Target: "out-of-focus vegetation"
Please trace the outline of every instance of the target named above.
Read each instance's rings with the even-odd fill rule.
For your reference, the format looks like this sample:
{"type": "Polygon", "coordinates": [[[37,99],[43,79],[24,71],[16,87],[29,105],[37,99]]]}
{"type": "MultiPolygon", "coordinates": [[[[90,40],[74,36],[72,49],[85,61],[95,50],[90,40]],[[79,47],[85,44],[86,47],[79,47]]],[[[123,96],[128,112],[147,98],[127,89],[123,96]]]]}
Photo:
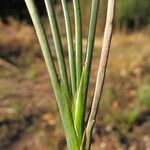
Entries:
{"type": "MultiPolygon", "coordinates": [[[[130,30],[130,31],[134,29],[140,29],[143,27],[149,26],[150,24],[150,1],[148,0],[119,0],[117,1],[116,18],[116,27],[119,29],[123,29],[130,30]]],[[[107,0],[106,1],[102,0],[100,6],[101,4],[100,8],[101,10],[99,16],[100,18],[99,20],[103,26],[104,22],[105,24],[105,15],[107,0]]],[[[91,1],[89,0],[85,3],[85,1],[83,0],[81,0],[81,4],[84,6],[83,9],[83,13],[87,12],[88,14],[89,10],[89,5],[91,1]]],[[[88,16],[82,15],[87,18],[88,16]]]]}
{"type": "MultiPolygon", "coordinates": [[[[18,0],[0,0],[0,7],[4,6],[2,3],[6,4],[0,11],[0,17],[2,17],[2,12],[5,8],[5,17],[8,21],[6,25],[0,20],[0,57],[1,58],[12,65],[8,65],[0,62],[0,149],[4,150],[9,149],[14,150],[33,149],[40,150],[42,149],[47,150],[49,149],[60,150],[64,149],[65,145],[64,137],[57,112],[57,107],[54,100],[52,89],[49,90],[49,79],[47,73],[41,54],[40,48],[32,26],[26,23],[26,18],[24,22],[19,21],[10,16],[15,13],[15,18],[19,18],[20,11],[25,11],[25,6],[24,9],[19,8],[15,9],[15,5],[12,5],[11,1],[16,1],[18,0]],[[11,7],[7,7],[7,1],[11,7]],[[17,69],[16,71],[13,66],[17,69]]],[[[150,31],[144,27],[149,26],[150,8],[150,0],[117,0],[116,18],[116,28],[131,30],[135,28],[134,32],[131,34],[126,34],[117,30],[113,38],[109,61],[105,87],[104,88],[104,92],[102,97],[100,114],[98,118],[97,126],[94,132],[94,139],[93,150],[105,149],[108,150],[144,150],[150,141],[149,134],[149,119],[150,113],[149,109],[150,103],[150,58],[150,41],[150,31]],[[134,23],[135,20],[135,24],[130,25],[130,22],[134,23]],[[141,31],[137,30],[142,27],[141,31]]],[[[94,59],[92,69],[93,77],[95,77],[97,72],[97,68],[100,52],[102,40],[101,35],[103,34],[98,34],[95,43],[94,59]]],[[[90,0],[81,0],[82,8],[82,14],[84,19],[83,24],[83,31],[87,36],[88,21],[90,4],[90,0]]],[[[105,22],[104,22],[106,7],[106,0],[101,0],[98,28],[97,27],[97,32],[102,32],[102,27],[105,22]]],[[[56,12],[58,16],[58,20],[63,34],[62,38],[64,47],[66,42],[65,37],[65,30],[63,27],[63,15],[58,2],[56,5],[56,12]]],[[[91,78],[91,82],[89,104],[93,95],[92,91],[94,88],[95,82],[95,78],[91,78]]],[[[46,22],[46,18],[42,19],[48,32],[51,32],[46,22]]],[[[55,52],[53,46],[50,34],[48,34],[53,53],[55,52]]],[[[73,15],[72,10],[72,4],[69,2],[70,15],[73,15]]],[[[84,48],[87,40],[83,39],[84,48]]],[[[23,0],[19,0],[17,1],[23,2],[23,0]]],[[[19,7],[24,5],[17,6],[19,7]]]]}
{"type": "MultiPolygon", "coordinates": [[[[31,23],[31,20],[28,14],[24,0],[1,0],[0,3],[0,17],[6,24],[7,22],[7,18],[8,16],[12,16],[17,19],[21,20],[25,20],[30,23],[31,23]]],[[[35,1],[38,7],[40,14],[40,15],[44,15],[45,13],[45,8],[44,10],[45,6],[44,3],[40,0],[36,1],[35,1]]],[[[58,2],[58,0],[52,0],[54,4],[57,4],[58,2]]]]}
{"type": "Polygon", "coordinates": [[[137,29],[146,26],[150,24],[150,1],[148,0],[119,0],[117,4],[118,9],[117,7],[116,17],[117,25],[121,28],[125,28],[132,29],[136,28],[137,29]]]}
{"type": "MultiPolygon", "coordinates": [[[[144,27],[149,26],[150,22],[150,1],[148,0],[119,0],[117,1],[116,18],[116,27],[120,29],[125,29],[129,30],[138,29],[144,27]]],[[[29,22],[30,22],[30,18],[26,9],[24,2],[24,0],[6,0],[4,1],[0,1],[0,17],[4,20],[2,21],[6,21],[8,16],[12,15],[16,18],[22,20],[26,20],[29,22]]],[[[89,0],[80,0],[81,3],[83,18],[85,18],[86,19],[82,19],[87,22],[88,21],[90,6],[91,1],[89,0]]],[[[107,4],[107,0],[102,0],[100,4],[101,5],[100,7],[99,22],[103,28],[105,21],[105,14],[107,4]]],[[[43,15],[46,13],[44,7],[45,9],[45,7],[41,1],[36,1],[38,7],[40,11],[40,14],[43,15]]],[[[53,0],[53,1],[55,5],[56,6],[60,5],[60,1],[58,0],[53,0]]],[[[73,15],[72,6],[70,11],[71,15],[73,15]]],[[[71,1],[69,0],[68,1],[71,5],[71,1]]]]}

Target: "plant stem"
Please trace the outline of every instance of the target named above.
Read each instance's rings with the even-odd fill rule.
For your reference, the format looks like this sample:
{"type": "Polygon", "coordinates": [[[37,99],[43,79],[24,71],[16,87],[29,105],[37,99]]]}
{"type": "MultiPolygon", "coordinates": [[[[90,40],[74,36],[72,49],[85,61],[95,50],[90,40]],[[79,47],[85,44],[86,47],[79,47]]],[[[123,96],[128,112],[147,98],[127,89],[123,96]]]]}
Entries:
{"type": "MultiPolygon", "coordinates": [[[[86,73],[85,78],[85,89],[86,87],[85,91],[87,91],[88,86],[89,82],[90,75],[91,69],[92,58],[93,54],[93,50],[95,38],[96,27],[98,18],[99,6],[100,0],[94,0],[92,1],[91,12],[90,23],[89,27],[89,31],[87,45],[86,55],[85,66],[86,73]]],[[[86,93],[88,92],[84,92],[86,93]]],[[[86,97],[85,98],[86,100],[86,97]]]]}
{"type": "Polygon", "coordinates": [[[115,1],[117,0],[108,0],[108,5],[107,16],[105,29],[103,43],[102,47],[102,51],[100,61],[97,77],[96,84],[96,86],[93,100],[91,110],[88,121],[86,131],[86,145],[85,149],[88,150],[90,150],[91,141],[92,131],[95,123],[98,110],[99,106],[99,104],[102,93],[105,77],[107,65],[109,53],[110,46],[112,37],[113,27],[113,21],[115,9],[115,1]]]}
{"type": "Polygon", "coordinates": [[[68,50],[69,56],[70,72],[71,80],[72,94],[74,98],[76,91],[76,75],[75,60],[74,53],[73,42],[72,35],[71,26],[69,14],[68,8],[66,0],[60,0],[62,1],[62,5],[64,14],[65,22],[67,36],[68,44],[68,50]]]}
{"type": "Polygon", "coordinates": [[[82,70],[82,27],[81,16],[80,1],[78,0],[73,0],[74,11],[75,19],[75,34],[76,38],[75,38],[76,40],[75,41],[76,49],[75,47],[76,53],[76,73],[77,89],[78,89],[80,82],[82,70]]]}
{"type": "Polygon", "coordinates": [[[67,90],[69,96],[70,94],[70,93],[68,81],[66,68],[64,56],[63,51],[62,44],[60,36],[57,22],[55,13],[52,2],[51,0],[44,0],[45,2],[46,8],[48,15],[49,20],[52,32],[54,43],[55,47],[58,60],[59,67],[62,80],[62,81],[64,85],[66,90],[67,90]]]}
{"type": "Polygon", "coordinates": [[[82,139],[84,127],[84,114],[86,107],[85,109],[85,104],[83,100],[84,92],[83,94],[84,90],[83,92],[84,86],[85,71],[84,67],[83,70],[80,83],[79,88],[77,92],[77,96],[75,104],[74,115],[74,122],[76,130],[80,144],[82,141],[82,139]]]}
{"type": "Polygon", "coordinates": [[[44,31],[43,26],[40,19],[37,9],[33,0],[25,0],[26,4],[30,14],[36,31],[41,47],[44,57],[48,70],[51,80],[54,91],[58,105],[60,113],[64,128],[66,136],[68,147],[69,150],[79,150],[79,145],[75,130],[72,116],[71,111],[69,107],[68,101],[65,99],[69,97],[65,95],[66,90],[60,85],[60,83],[58,79],[55,67],[53,58],[52,57],[51,52],[46,35],[44,31]]]}
{"type": "Polygon", "coordinates": [[[83,132],[84,120],[86,108],[86,100],[88,87],[90,75],[91,66],[93,50],[94,43],[95,37],[96,27],[98,14],[99,4],[100,0],[93,0],[92,2],[91,13],[89,29],[88,40],[87,44],[87,48],[86,59],[84,67],[82,74],[80,85],[80,87],[83,86],[81,87],[83,88],[79,88],[78,94],[79,92],[77,99],[75,110],[75,125],[78,131],[78,135],[80,136],[80,141],[82,140],[83,132]]]}

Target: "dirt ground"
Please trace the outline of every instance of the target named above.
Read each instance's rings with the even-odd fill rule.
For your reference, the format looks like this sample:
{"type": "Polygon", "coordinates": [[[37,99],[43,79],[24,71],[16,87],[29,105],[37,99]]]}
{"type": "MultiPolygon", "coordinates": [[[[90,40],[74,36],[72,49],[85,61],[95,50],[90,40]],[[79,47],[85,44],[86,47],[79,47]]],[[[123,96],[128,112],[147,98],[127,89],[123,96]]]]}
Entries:
{"type": "MultiPolygon", "coordinates": [[[[6,25],[0,23],[1,32],[0,33],[0,150],[61,150],[66,149],[66,143],[53,92],[50,81],[33,28],[29,25],[15,21],[10,19],[10,24],[6,25]]],[[[101,110],[99,113],[97,123],[93,133],[92,150],[150,150],[150,113],[149,109],[150,89],[150,75],[149,77],[150,69],[150,41],[150,31],[146,29],[141,31],[127,34],[119,32],[114,33],[106,80],[101,106],[101,110]]],[[[89,110],[90,100],[93,94],[93,92],[99,59],[102,40],[102,37],[96,37],[94,56],[93,60],[91,80],[87,110],[89,110]]],[[[84,40],[84,48],[86,44],[86,40],[84,40]]],[[[67,51],[66,54],[66,63],[67,61],[67,51]]],[[[54,58],[56,59],[55,53],[54,58]]]]}

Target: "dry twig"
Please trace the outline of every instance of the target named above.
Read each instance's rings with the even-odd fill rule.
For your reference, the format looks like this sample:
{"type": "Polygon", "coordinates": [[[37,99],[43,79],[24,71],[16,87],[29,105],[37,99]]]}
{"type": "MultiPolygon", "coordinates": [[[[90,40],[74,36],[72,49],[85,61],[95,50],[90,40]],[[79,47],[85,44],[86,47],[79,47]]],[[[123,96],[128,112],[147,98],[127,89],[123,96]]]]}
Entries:
{"type": "Polygon", "coordinates": [[[86,131],[85,130],[86,138],[86,150],[89,150],[90,148],[91,138],[92,132],[95,122],[98,110],[100,100],[102,93],[105,77],[107,65],[109,53],[110,46],[112,37],[113,27],[113,21],[115,9],[115,1],[117,0],[109,0],[108,3],[108,5],[107,16],[105,29],[103,42],[101,55],[99,67],[97,76],[96,85],[94,96],[92,104],[91,110],[88,121],[86,131]]]}

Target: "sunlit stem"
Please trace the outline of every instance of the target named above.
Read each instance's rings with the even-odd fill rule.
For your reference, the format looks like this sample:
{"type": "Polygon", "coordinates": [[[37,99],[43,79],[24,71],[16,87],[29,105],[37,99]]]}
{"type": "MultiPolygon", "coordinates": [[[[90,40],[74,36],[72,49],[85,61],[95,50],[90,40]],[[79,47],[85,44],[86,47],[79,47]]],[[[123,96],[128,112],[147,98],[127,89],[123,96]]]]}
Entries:
{"type": "Polygon", "coordinates": [[[66,90],[67,90],[68,94],[69,96],[70,94],[69,85],[68,81],[66,68],[65,61],[65,57],[64,57],[62,44],[59,31],[57,22],[56,18],[55,13],[52,2],[51,0],[43,0],[45,1],[46,9],[47,11],[50,24],[53,37],[55,47],[58,60],[59,68],[61,76],[61,78],[66,90]]]}
{"type": "Polygon", "coordinates": [[[79,87],[82,71],[82,28],[81,15],[80,0],[73,0],[74,11],[75,21],[75,43],[76,59],[76,72],[77,88],[79,87]]]}
{"type": "Polygon", "coordinates": [[[90,150],[91,142],[92,132],[94,125],[95,124],[98,111],[100,101],[103,89],[105,77],[107,66],[108,59],[109,55],[110,46],[112,37],[113,29],[113,24],[115,9],[115,4],[116,0],[108,0],[107,16],[106,21],[105,29],[104,33],[104,37],[102,47],[102,49],[100,61],[97,76],[96,85],[93,99],[92,104],[91,110],[88,121],[85,134],[86,144],[84,149],[86,150],[90,150]]]}
{"type": "Polygon", "coordinates": [[[92,3],[91,9],[91,13],[89,29],[88,40],[87,44],[86,59],[84,66],[84,71],[83,69],[80,85],[79,87],[83,86],[82,87],[81,89],[80,87],[78,93],[80,93],[77,99],[75,110],[75,126],[77,130],[78,136],[80,137],[80,141],[81,141],[83,134],[84,121],[86,105],[86,101],[87,93],[89,82],[91,67],[92,58],[93,50],[94,45],[95,35],[97,20],[98,15],[99,5],[100,0],[93,0],[92,3]]]}
{"type": "Polygon", "coordinates": [[[64,128],[67,141],[68,149],[71,150],[79,150],[79,145],[75,130],[72,116],[70,108],[68,102],[67,97],[68,99],[68,93],[67,96],[66,96],[64,88],[60,83],[58,79],[55,67],[53,58],[52,57],[51,52],[46,35],[44,31],[43,26],[40,19],[36,6],[33,0],[25,0],[26,4],[30,14],[36,31],[41,47],[44,58],[46,63],[51,80],[54,91],[58,105],[60,113],[64,128]]]}
{"type": "Polygon", "coordinates": [[[76,74],[75,59],[74,51],[73,42],[72,33],[70,19],[69,15],[68,8],[66,0],[60,0],[62,1],[63,13],[64,11],[65,24],[67,36],[68,46],[69,60],[70,70],[71,82],[72,94],[74,98],[76,91],[76,74]]]}

